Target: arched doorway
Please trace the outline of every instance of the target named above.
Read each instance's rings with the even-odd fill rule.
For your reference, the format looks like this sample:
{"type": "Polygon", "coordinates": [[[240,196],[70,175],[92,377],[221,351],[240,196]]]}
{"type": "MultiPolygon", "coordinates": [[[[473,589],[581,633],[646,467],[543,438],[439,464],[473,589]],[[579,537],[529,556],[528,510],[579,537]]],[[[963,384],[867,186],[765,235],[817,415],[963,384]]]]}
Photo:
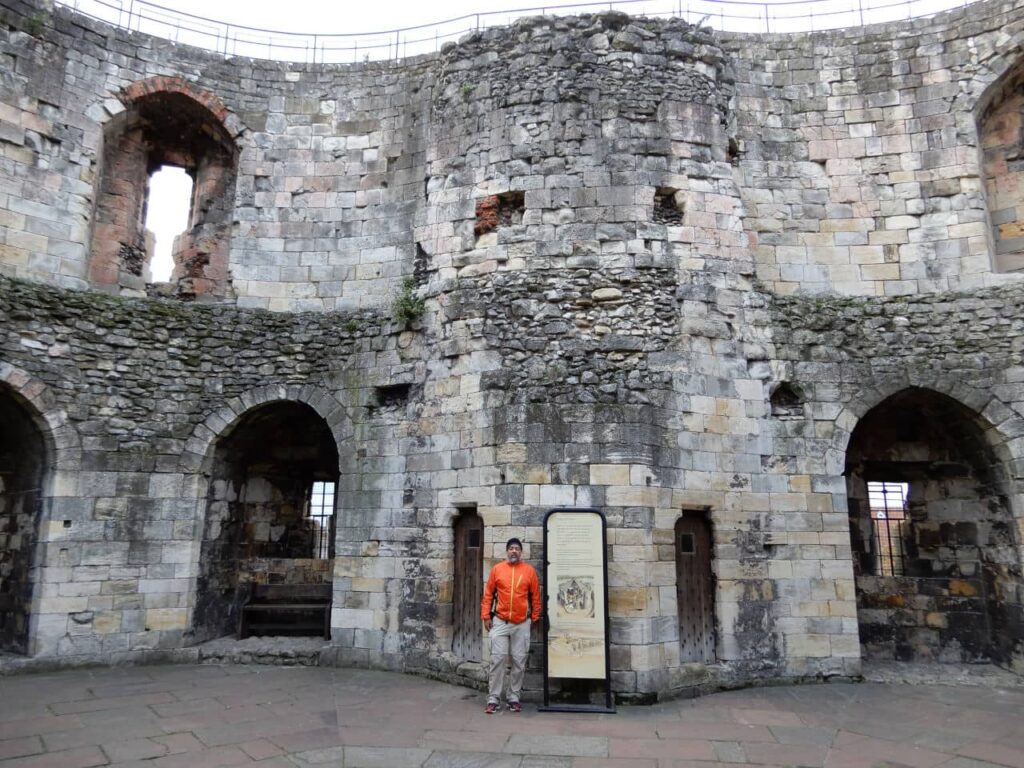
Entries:
{"type": "Polygon", "coordinates": [[[46,462],[44,441],[25,404],[7,387],[0,385],[0,650],[26,654],[28,649],[29,615],[31,600],[31,571],[36,540],[46,462]]]}
{"type": "Polygon", "coordinates": [[[888,398],[863,417],[852,434],[847,453],[846,470],[850,525],[862,653],[866,659],[962,663],[985,662],[1011,663],[1021,644],[1021,607],[1018,597],[1022,581],[1011,510],[1005,492],[1004,473],[975,414],[953,399],[929,390],[911,387],[888,398]]]}
{"type": "Polygon", "coordinates": [[[329,614],[335,526],[334,518],[339,454],[329,426],[312,408],[302,403],[279,401],[254,408],[242,416],[216,446],[205,515],[193,625],[194,640],[199,641],[233,634],[324,635],[329,614]]]}

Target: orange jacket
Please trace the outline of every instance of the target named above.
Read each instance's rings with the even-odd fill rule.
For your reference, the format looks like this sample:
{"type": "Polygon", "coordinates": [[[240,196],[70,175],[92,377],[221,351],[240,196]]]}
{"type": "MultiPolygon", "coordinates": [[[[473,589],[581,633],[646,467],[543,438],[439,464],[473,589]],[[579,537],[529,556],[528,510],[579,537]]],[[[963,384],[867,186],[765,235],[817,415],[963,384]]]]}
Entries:
{"type": "Polygon", "coordinates": [[[521,623],[527,618],[528,598],[532,607],[531,621],[537,623],[541,614],[541,604],[539,582],[535,569],[527,563],[521,561],[514,566],[503,560],[496,564],[491,571],[485,587],[481,604],[481,619],[486,620],[491,619],[491,610],[493,598],[497,594],[497,606],[495,615],[503,620],[516,624],[521,623]]]}

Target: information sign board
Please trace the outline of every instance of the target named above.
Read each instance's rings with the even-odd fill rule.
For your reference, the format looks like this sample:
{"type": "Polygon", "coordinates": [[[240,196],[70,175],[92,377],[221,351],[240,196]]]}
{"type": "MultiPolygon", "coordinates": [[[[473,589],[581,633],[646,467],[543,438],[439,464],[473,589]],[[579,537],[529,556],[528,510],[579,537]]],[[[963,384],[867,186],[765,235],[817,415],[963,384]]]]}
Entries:
{"type": "Polygon", "coordinates": [[[610,684],[610,666],[608,636],[607,593],[606,530],[604,515],[597,509],[558,508],[548,512],[544,522],[545,606],[545,709],[564,711],[613,711],[610,684]],[[550,684],[551,679],[604,681],[605,705],[601,706],[588,702],[550,704],[550,684]]]}

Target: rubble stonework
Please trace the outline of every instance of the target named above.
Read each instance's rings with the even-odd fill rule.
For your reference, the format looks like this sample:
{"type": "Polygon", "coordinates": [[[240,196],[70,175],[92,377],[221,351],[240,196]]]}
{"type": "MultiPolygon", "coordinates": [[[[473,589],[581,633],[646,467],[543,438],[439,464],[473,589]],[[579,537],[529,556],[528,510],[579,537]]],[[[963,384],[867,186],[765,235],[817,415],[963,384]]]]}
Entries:
{"type": "Polygon", "coordinates": [[[729,36],[685,23],[605,13],[569,18],[538,17],[474,33],[435,54],[397,62],[312,66],[230,58],[115,29],[48,5],[4,0],[0,60],[0,604],[2,649],[57,663],[140,660],[232,634],[252,585],[332,584],[330,632],[317,661],[408,670],[474,684],[484,661],[464,626],[454,523],[466,511],[480,515],[484,570],[502,557],[506,538],[523,537],[527,559],[541,566],[543,514],[555,506],[599,507],[607,517],[612,685],[621,698],[645,699],[761,680],[859,676],[862,658],[996,663],[1018,671],[1024,661],[1019,473],[1024,451],[1021,279],[1015,270],[1016,88],[1023,79],[1024,5],[994,1],[912,22],[809,35],[729,36]],[[142,177],[161,161],[185,166],[200,182],[171,285],[149,285],[142,177]],[[685,645],[682,518],[711,531],[710,657],[685,645]],[[867,484],[882,480],[910,485],[900,573],[881,569],[867,484]],[[305,495],[314,482],[336,483],[336,511],[327,558],[303,555],[317,535],[305,495]]]}

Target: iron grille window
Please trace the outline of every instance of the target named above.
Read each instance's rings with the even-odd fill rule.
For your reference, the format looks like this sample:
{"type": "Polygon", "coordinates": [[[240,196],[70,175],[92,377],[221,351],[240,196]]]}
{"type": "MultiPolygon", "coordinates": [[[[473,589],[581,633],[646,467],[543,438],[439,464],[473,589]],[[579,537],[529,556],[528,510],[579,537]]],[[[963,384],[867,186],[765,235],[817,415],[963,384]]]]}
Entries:
{"type": "Polygon", "coordinates": [[[906,574],[906,560],[905,536],[908,526],[906,500],[909,487],[908,483],[884,482],[868,482],[869,506],[877,561],[876,574],[886,576],[901,576],[906,574]]]}
{"type": "Polygon", "coordinates": [[[312,556],[319,559],[330,558],[332,523],[334,512],[335,483],[318,481],[313,483],[310,493],[308,508],[308,516],[313,524],[313,551],[312,556]]]}

